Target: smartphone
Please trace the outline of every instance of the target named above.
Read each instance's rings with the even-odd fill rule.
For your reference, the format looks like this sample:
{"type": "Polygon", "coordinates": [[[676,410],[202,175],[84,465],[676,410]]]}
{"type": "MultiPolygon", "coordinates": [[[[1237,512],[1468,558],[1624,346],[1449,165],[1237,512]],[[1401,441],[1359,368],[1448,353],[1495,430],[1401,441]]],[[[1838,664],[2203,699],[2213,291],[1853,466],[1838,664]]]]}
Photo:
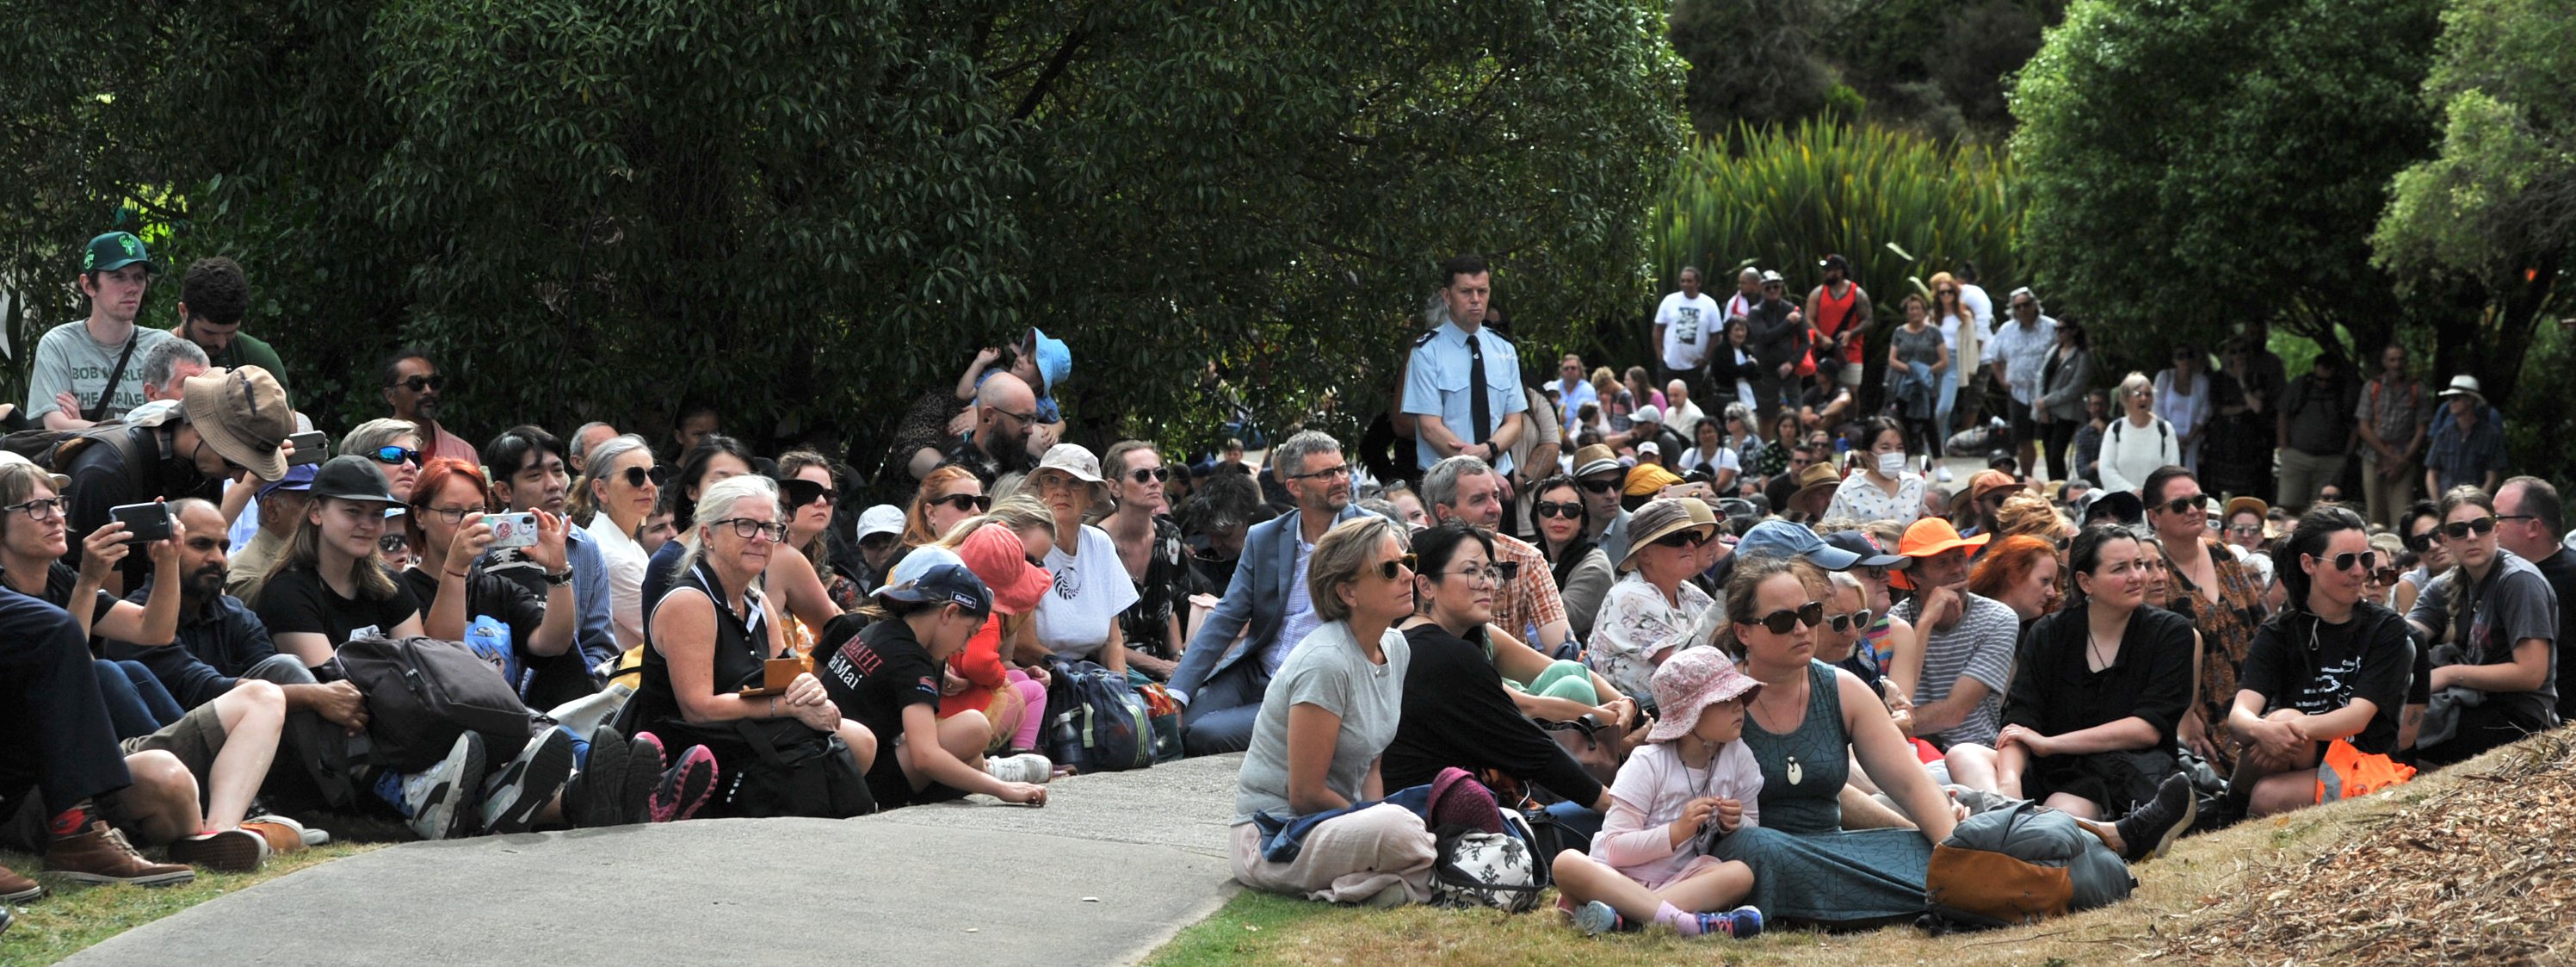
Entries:
{"type": "Polygon", "coordinates": [[[289,438],[295,448],[287,460],[288,467],[323,463],[328,457],[329,435],[320,431],[293,434],[289,438]]]}
{"type": "Polygon", "coordinates": [[[126,543],[138,543],[168,539],[172,534],[174,517],[167,504],[157,502],[116,506],[111,509],[112,519],[124,523],[127,528],[126,543]]]}
{"type": "Polygon", "coordinates": [[[532,546],[538,542],[538,531],[534,513],[514,513],[488,515],[483,520],[493,528],[495,537],[490,548],[520,548],[532,546]]]}

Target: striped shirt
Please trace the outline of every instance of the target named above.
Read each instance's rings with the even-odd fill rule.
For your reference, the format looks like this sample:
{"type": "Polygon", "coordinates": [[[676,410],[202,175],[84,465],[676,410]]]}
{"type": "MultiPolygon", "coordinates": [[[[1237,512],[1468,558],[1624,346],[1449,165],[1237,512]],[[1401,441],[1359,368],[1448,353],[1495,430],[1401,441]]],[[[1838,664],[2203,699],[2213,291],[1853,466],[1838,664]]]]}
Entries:
{"type": "Polygon", "coordinates": [[[1929,628],[1921,621],[1919,599],[1909,599],[1894,606],[1893,615],[1925,631],[1923,668],[1913,699],[1918,708],[1946,699],[1960,678],[1971,678],[1987,688],[1986,696],[1953,729],[1927,737],[1946,748],[1964,743],[1992,746],[1999,729],[2001,699],[2009,684],[2020,627],[2018,616],[2010,607],[1986,597],[1964,592],[1964,617],[1951,629],[1929,628]]]}

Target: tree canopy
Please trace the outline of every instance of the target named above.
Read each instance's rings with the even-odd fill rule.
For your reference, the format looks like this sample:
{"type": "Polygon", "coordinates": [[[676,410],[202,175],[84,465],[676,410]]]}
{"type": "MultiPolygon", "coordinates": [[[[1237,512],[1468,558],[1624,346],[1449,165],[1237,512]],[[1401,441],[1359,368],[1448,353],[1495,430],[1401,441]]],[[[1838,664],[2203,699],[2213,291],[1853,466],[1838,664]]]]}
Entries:
{"type": "Polygon", "coordinates": [[[2439,4],[2431,0],[2078,0],[2022,73],[2011,103],[2020,124],[2011,146],[2031,200],[2022,253],[2050,304],[2079,311],[2115,349],[2146,356],[2183,343],[2210,349],[2223,332],[2248,319],[2268,319],[2330,347],[2344,346],[2338,328],[2364,349],[2384,344],[2414,306],[2396,297],[2391,276],[2373,265],[2369,239],[2393,175],[2428,154],[2434,126],[2417,88],[2429,67],[2439,4]]]}
{"type": "MultiPolygon", "coordinates": [[[[458,381],[449,411],[467,426],[599,417],[654,425],[686,396],[718,402],[731,430],[788,437],[818,428],[857,442],[879,439],[906,399],[951,382],[972,351],[1033,323],[1074,343],[1073,409],[1094,434],[1214,425],[1194,374],[1208,359],[1249,377],[1254,408],[1276,420],[1335,392],[1347,404],[1379,396],[1441,257],[1483,250],[1522,340],[1551,345],[1577,325],[1630,310],[1643,292],[1647,209],[1682,141],[1682,63],[1666,43],[1663,5],[1625,0],[1341,4],[1304,0],[1203,4],[680,2],[673,0],[208,1],[132,17],[6,0],[13,28],[0,53],[0,274],[32,303],[14,343],[79,309],[66,286],[82,241],[120,221],[145,230],[167,264],[224,253],[244,263],[256,292],[250,330],[280,344],[306,408],[347,418],[376,410],[368,365],[399,342],[425,345],[458,381]]],[[[171,293],[156,291],[147,311],[167,325],[171,293]]]]}

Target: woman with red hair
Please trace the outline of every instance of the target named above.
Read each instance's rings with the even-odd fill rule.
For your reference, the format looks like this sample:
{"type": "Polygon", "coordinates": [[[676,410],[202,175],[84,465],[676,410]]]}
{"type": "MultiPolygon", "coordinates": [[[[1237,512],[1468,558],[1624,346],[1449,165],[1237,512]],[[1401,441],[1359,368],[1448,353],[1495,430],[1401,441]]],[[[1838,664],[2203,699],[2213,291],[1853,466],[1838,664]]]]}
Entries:
{"type": "MultiPolygon", "coordinates": [[[[508,579],[486,573],[475,565],[499,535],[485,514],[492,505],[491,487],[477,467],[456,458],[432,459],[418,474],[403,521],[417,563],[401,575],[421,605],[424,634],[438,639],[467,642],[498,667],[532,708],[546,709],[598,690],[572,644],[579,614],[570,580],[553,581],[542,599],[508,579]]],[[[562,517],[535,510],[537,540],[524,552],[551,577],[568,575],[565,546],[568,525],[562,517]]]]}
{"type": "Polygon", "coordinates": [[[1970,576],[1969,591],[2002,602],[2017,614],[2025,632],[2034,621],[2057,610],[2062,596],[2059,581],[2060,568],[2056,548],[2049,542],[2032,536],[2015,534],[1995,542],[1981,555],[1970,576]]]}

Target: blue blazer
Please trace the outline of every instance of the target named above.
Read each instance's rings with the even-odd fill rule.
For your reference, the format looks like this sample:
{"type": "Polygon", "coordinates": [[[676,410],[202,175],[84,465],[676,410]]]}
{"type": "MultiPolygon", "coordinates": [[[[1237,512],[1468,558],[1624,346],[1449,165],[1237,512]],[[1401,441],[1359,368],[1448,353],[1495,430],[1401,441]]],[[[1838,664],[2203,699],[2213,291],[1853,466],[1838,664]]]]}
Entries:
{"type": "MultiPolygon", "coordinates": [[[[1169,684],[1172,690],[1192,697],[1205,682],[1272,646],[1284,626],[1286,604],[1290,596],[1301,525],[1301,511],[1292,511],[1250,528],[1235,574],[1222,599],[1192,639],[1169,684]],[[1236,637],[1249,623],[1251,630],[1238,644],[1236,637]]],[[[1336,515],[1335,524],[1370,513],[1353,502],[1336,515]]]]}

